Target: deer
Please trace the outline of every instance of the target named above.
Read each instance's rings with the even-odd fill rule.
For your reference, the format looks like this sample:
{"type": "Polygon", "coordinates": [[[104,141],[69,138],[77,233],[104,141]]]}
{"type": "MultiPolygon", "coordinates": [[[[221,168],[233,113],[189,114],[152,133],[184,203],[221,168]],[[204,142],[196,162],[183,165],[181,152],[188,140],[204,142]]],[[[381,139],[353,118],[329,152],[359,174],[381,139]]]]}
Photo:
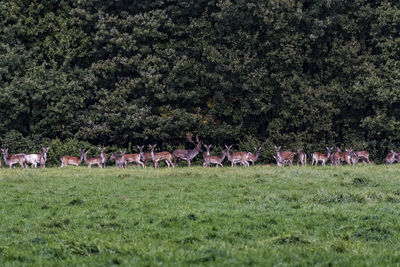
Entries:
{"type": "Polygon", "coordinates": [[[38,154],[29,154],[25,155],[25,163],[27,164],[31,164],[31,167],[37,168],[37,164],[39,163],[40,165],[40,161],[41,155],[40,153],[38,154]]]}
{"type": "Polygon", "coordinates": [[[321,161],[323,166],[325,166],[325,162],[330,158],[331,152],[333,149],[333,147],[331,148],[326,147],[327,151],[327,154],[325,154],[318,152],[313,152],[312,155],[312,165],[318,165],[318,162],[321,161]]]}
{"type": "Polygon", "coordinates": [[[40,166],[41,168],[45,168],[45,166],[47,159],[47,154],[49,151],[50,147],[42,147],[42,152],[40,154],[40,166]]]}
{"type": "Polygon", "coordinates": [[[100,155],[102,168],[105,168],[106,166],[107,159],[107,155],[104,153],[105,149],[105,147],[100,147],[98,148],[100,151],[100,155]]]}
{"type": "Polygon", "coordinates": [[[152,159],[154,163],[154,167],[157,168],[158,168],[158,162],[161,160],[165,160],[169,169],[170,166],[175,167],[173,163],[172,162],[172,156],[170,152],[165,152],[167,151],[155,153],[154,150],[157,145],[157,144],[153,145],[148,145],[150,146],[152,159]]]}
{"type": "Polygon", "coordinates": [[[277,162],[283,163],[283,165],[279,165],[278,163],[278,166],[284,166],[285,162],[288,162],[291,167],[293,165],[293,161],[295,153],[290,151],[286,151],[280,152],[281,146],[278,147],[274,145],[274,146],[276,153],[276,158],[277,162]]]}
{"type": "Polygon", "coordinates": [[[226,156],[227,156],[227,152],[225,151],[223,151],[222,157],[215,156],[211,156],[211,155],[206,157],[204,163],[203,162],[203,167],[209,167],[211,163],[212,164],[216,164],[216,167],[220,166],[223,167],[223,165],[222,163],[226,156]]]}
{"type": "Polygon", "coordinates": [[[125,151],[120,151],[120,155],[117,151],[115,154],[114,152],[112,153],[108,161],[115,160],[116,167],[121,168],[121,167],[126,168],[125,159],[125,151]]]}
{"type": "Polygon", "coordinates": [[[307,154],[305,152],[304,153],[300,147],[298,150],[297,148],[297,153],[298,157],[297,166],[299,166],[299,162],[302,166],[306,166],[307,158],[307,154]]]}
{"type": "Polygon", "coordinates": [[[397,153],[392,150],[391,150],[389,154],[386,156],[385,161],[387,164],[391,164],[395,162],[393,161],[397,161],[396,160],[397,153]]]}
{"type": "Polygon", "coordinates": [[[362,151],[353,151],[353,156],[351,158],[353,165],[359,161],[360,160],[369,164],[370,163],[369,156],[369,152],[368,152],[364,150],[362,151]]]}
{"type": "Polygon", "coordinates": [[[202,145],[206,148],[206,152],[203,153],[203,158],[205,161],[206,157],[210,156],[210,150],[212,146],[213,145],[204,145],[206,144],[202,145]]]}
{"type": "Polygon", "coordinates": [[[283,165],[287,163],[287,160],[286,162],[282,162],[280,158],[279,160],[274,154],[273,157],[276,161],[278,167],[279,166],[285,166],[283,165]]]}
{"type": "Polygon", "coordinates": [[[252,166],[254,166],[254,165],[257,160],[259,156],[259,151],[263,148],[261,147],[254,147],[255,151],[255,154],[249,152],[247,158],[248,161],[252,163],[252,166]]]}
{"type": "Polygon", "coordinates": [[[146,167],[146,163],[148,162],[152,162],[153,160],[150,152],[148,152],[144,153],[143,150],[144,146],[137,146],[137,147],[139,150],[140,160],[144,163],[144,167],[146,167]]]}
{"type": "Polygon", "coordinates": [[[201,146],[202,142],[199,139],[198,135],[196,135],[196,144],[193,140],[193,134],[191,133],[187,133],[186,137],[189,142],[194,144],[196,148],[189,150],[187,150],[177,149],[172,152],[172,156],[174,157],[174,166],[176,166],[178,161],[180,160],[184,160],[188,162],[188,167],[192,166],[191,165],[191,161],[201,152],[202,152],[201,146]]]}
{"type": "Polygon", "coordinates": [[[141,156],[140,151],[141,151],[139,148],[139,153],[131,154],[125,154],[125,164],[127,167],[127,164],[133,162],[140,166],[144,168],[145,166],[145,165],[141,160],[141,156]]]}
{"type": "Polygon", "coordinates": [[[83,153],[84,160],[88,166],[88,168],[91,168],[92,165],[95,164],[99,167],[97,168],[103,168],[102,159],[102,157],[100,156],[91,158],[87,158],[87,155],[88,151],[87,151],[83,153]]]}
{"type": "Polygon", "coordinates": [[[230,162],[232,167],[236,166],[237,163],[240,162],[240,164],[245,166],[248,167],[249,167],[249,163],[247,159],[247,158],[249,154],[248,152],[235,152],[231,153],[230,150],[231,149],[233,145],[227,146],[226,144],[225,146],[227,154],[227,157],[230,162]]]}
{"type": "Polygon", "coordinates": [[[341,160],[342,161],[345,161],[347,164],[352,165],[350,156],[348,152],[348,149],[345,149],[345,153],[344,151],[343,153],[339,147],[337,147],[336,150],[339,154],[339,164],[341,160]]]}
{"type": "Polygon", "coordinates": [[[352,165],[356,164],[359,160],[359,158],[357,154],[351,149],[346,149],[346,151],[349,155],[350,160],[352,165]]]}
{"type": "Polygon", "coordinates": [[[80,149],[80,157],[68,156],[63,156],[61,159],[61,164],[60,168],[68,165],[72,165],[79,166],[81,163],[84,157],[83,154],[85,152],[84,149],[80,149]]]}
{"type": "Polygon", "coordinates": [[[9,156],[8,155],[8,148],[4,149],[3,148],[1,149],[3,156],[3,157],[5,164],[9,166],[10,169],[14,164],[19,163],[21,167],[26,168],[27,168],[26,160],[25,157],[26,155],[22,153],[16,154],[9,156]]]}
{"type": "Polygon", "coordinates": [[[336,148],[336,152],[332,153],[331,153],[330,157],[331,165],[333,166],[337,166],[340,162],[340,153],[336,148]]]}

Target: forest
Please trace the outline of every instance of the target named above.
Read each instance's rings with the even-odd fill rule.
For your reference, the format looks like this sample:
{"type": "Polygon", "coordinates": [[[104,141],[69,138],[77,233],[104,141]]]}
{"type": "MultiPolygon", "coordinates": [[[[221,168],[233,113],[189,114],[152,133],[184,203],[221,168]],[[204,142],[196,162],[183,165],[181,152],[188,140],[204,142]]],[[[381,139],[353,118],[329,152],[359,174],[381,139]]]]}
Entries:
{"type": "MultiPolygon", "coordinates": [[[[222,147],[226,144],[234,144],[241,149],[251,149],[255,146],[263,146],[262,160],[271,160],[274,143],[292,151],[302,147],[305,152],[324,151],[326,146],[368,150],[374,162],[381,162],[390,149],[400,149],[400,2],[396,0],[297,0],[195,0],[106,0],[1,0],[0,5],[0,147],[9,147],[11,152],[35,152],[42,146],[50,146],[54,151],[60,147],[69,152],[77,154],[79,146],[103,146],[133,150],[137,145],[157,143],[160,148],[169,150],[180,147],[192,147],[185,139],[187,131],[198,134],[203,142],[222,147]]],[[[58,164],[59,160],[50,151],[49,158],[58,164]]]]}

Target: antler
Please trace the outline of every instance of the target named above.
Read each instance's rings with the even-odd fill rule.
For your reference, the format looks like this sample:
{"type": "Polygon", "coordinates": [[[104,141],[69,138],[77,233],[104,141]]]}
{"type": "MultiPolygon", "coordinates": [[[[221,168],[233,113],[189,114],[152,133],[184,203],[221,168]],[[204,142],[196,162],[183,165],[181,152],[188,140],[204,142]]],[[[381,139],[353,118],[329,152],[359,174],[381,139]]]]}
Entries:
{"type": "Polygon", "coordinates": [[[196,140],[196,144],[193,140],[193,135],[194,137],[193,133],[189,132],[186,135],[187,140],[191,143],[197,146],[200,146],[202,142],[200,140],[197,134],[195,136],[196,140]]]}

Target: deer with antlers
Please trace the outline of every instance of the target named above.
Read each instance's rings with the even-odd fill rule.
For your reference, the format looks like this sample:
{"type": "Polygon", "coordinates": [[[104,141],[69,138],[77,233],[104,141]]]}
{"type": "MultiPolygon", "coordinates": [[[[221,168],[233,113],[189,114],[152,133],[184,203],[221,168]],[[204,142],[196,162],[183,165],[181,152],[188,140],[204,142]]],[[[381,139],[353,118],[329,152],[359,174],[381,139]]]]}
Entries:
{"type": "Polygon", "coordinates": [[[293,165],[293,161],[295,153],[290,151],[286,151],[280,152],[281,146],[278,147],[274,145],[274,146],[276,153],[276,161],[281,163],[282,165],[277,164],[279,165],[277,166],[284,166],[284,165],[286,162],[290,164],[288,165],[291,166],[293,165]]]}
{"type": "Polygon", "coordinates": [[[237,163],[239,163],[244,166],[247,167],[249,167],[248,156],[249,152],[235,152],[231,153],[230,150],[231,149],[233,145],[227,146],[226,144],[225,146],[228,160],[231,162],[231,167],[236,166],[237,163]]]}
{"type": "Polygon", "coordinates": [[[169,169],[170,166],[175,167],[173,163],[172,162],[172,157],[171,153],[166,151],[155,153],[154,150],[157,145],[156,144],[154,145],[148,145],[150,146],[152,159],[154,163],[154,167],[158,169],[159,161],[165,160],[169,169]]]}
{"type": "Polygon", "coordinates": [[[19,163],[21,167],[26,168],[27,168],[26,160],[25,159],[26,155],[22,153],[18,154],[13,154],[15,155],[8,156],[8,148],[4,149],[1,149],[3,156],[3,157],[5,164],[9,166],[10,169],[14,164],[19,163]]]}
{"type": "Polygon", "coordinates": [[[191,165],[191,161],[201,152],[202,152],[201,146],[202,142],[199,139],[198,135],[194,136],[196,137],[196,144],[193,140],[193,134],[191,133],[187,133],[186,137],[189,142],[195,145],[195,149],[187,150],[177,149],[172,152],[172,156],[174,157],[174,166],[176,166],[178,161],[180,160],[184,160],[188,162],[188,166],[190,167],[191,165]]]}
{"type": "Polygon", "coordinates": [[[327,154],[325,154],[318,152],[313,152],[312,155],[312,165],[318,165],[318,162],[321,161],[323,166],[325,166],[326,161],[328,161],[330,157],[331,153],[333,149],[333,146],[332,148],[326,147],[327,151],[327,154]]]}
{"type": "Polygon", "coordinates": [[[83,153],[85,152],[84,149],[80,149],[80,157],[67,156],[63,156],[61,159],[61,164],[60,168],[68,165],[72,165],[79,166],[81,163],[83,159],[83,153]]]}

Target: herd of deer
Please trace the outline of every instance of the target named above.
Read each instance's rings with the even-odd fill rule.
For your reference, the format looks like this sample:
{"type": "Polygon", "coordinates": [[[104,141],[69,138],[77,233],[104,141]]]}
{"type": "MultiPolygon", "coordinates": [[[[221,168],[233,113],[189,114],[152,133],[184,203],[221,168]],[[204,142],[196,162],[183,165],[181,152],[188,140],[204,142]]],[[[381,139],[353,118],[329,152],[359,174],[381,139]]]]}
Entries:
{"type": "MultiPolygon", "coordinates": [[[[333,166],[337,166],[343,161],[350,165],[353,165],[359,162],[360,160],[367,163],[370,163],[369,152],[365,151],[354,151],[351,149],[345,149],[345,152],[342,152],[340,148],[336,147],[336,152],[333,152],[334,148],[326,147],[327,151],[327,154],[316,152],[312,152],[312,165],[318,165],[319,162],[321,162],[323,166],[329,160],[333,166]]],[[[276,153],[277,154],[273,156],[276,161],[278,166],[283,166],[287,164],[291,166],[293,165],[293,160],[296,153],[298,160],[297,165],[301,164],[302,166],[306,165],[307,158],[307,154],[300,149],[297,150],[297,152],[286,151],[280,152],[281,147],[274,146],[276,153]]],[[[391,164],[396,161],[400,164],[400,153],[394,152],[392,149],[389,154],[386,156],[385,161],[387,164],[391,164]]]]}
{"type": "MultiPolygon", "coordinates": [[[[225,145],[226,150],[223,151],[221,156],[210,155],[211,145],[203,145],[196,134],[196,142],[193,141],[193,133],[187,133],[187,140],[195,145],[195,148],[190,150],[179,149],[175,150],[171,153],[166,151],[156,153],[155,150],[156,145],[149,145],[150,152],[143,152],[144,146],[137,146],[139,153],[133,154],[127,154],[123,151],[114,153],[108,158],[104,151],[104,146],[99,148],[100,153],[99,157],[87,158],[88,151],[80,148],[80,157],[68,156],[61,157],[61,167],[68,165],[72,165],[79,166],[84,160],[90,169],[92,165],[96,165],[100,168],[105,168],[107,161],[114,160],[117,167],[124,168],[130,163],[135,163],[141,167],[145,167],[147,162],[152,162],[157,169],[160,161],[165,161],[168,167],[175,167],[180,160],[187,161],[189,168],[192,160],[202,151],[202,144],[206,150],[203,154],[203,166],[208,167],[212,164],[223,167],[222,163],[226,157],[231,163],[232,167],[239,163],[244,166],[254,165],[258,158],[261,147],[254,147],[256,153],[246,152],[231,152],[232,145],[229,146],[225,145]]],[[[317,165],[320,161],[324,166],[328,160],[335,166],[343,161],[350,165],[354,165],[361,160],[366,163],[370,163],[368,151],[354,151],[348,148],[343,153],[338,147],[334,153],[334,148],[327,147],[327,154],[316,152],[312,153],[312,165],[317,165]]],[[[41,154],[22,154],[8,155],[8,149],[1,149],[5,164],[11,168],[15,164],[19,163],[21,167],[26,168],[30,165],[36,168],[38,164],[44,169],[50,147],[43,147],[41,154]]],[[[278,166],[293,165],[294,156],[297,154],[298,161],[297,165],[305,166],[307,161],[307,154],[300,149],[296,152],[288,151],[280,151],[281,147],[274,146],[276,153],[274,157],[278,166]]],[[[400,164],[400,154],[391,150],[386,159],[386,163],[391,164],[396,161],[400,164]]]]}

